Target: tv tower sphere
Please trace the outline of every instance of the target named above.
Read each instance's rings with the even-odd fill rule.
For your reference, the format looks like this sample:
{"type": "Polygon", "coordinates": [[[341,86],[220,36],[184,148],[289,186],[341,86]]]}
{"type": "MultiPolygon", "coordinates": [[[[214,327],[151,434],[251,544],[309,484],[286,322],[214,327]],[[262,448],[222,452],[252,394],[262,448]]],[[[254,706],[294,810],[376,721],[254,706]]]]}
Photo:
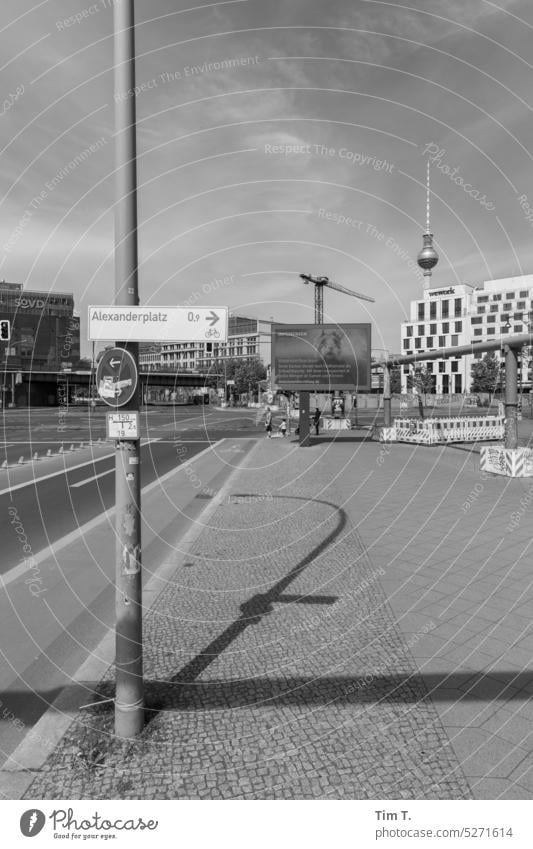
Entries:
{"type": "Polygon", "coordinates": [[[435,267],[439,260],[438,254],[433,246],[433,234],[429,233],[423,233],[423,246],[417,257],[417,264],[425,271],[430,271],[435,267]]]}

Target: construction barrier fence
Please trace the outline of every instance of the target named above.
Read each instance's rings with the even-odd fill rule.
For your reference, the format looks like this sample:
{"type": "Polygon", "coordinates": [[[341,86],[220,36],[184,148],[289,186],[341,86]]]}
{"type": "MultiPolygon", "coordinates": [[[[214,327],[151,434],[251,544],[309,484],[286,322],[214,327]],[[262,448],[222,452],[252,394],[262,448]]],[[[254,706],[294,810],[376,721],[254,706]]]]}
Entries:
{"type": "Polygon", "coordinates": [[[533,449],[525,447],[512,449],[508,449],[503,446],[482,446],[480,450],[480,471],[511,477],[529,477],[533,476],[533,449]]]}
{"type": "Polygon", "coordinates": [[[323,415],[322,419],[323,429],[326,430],[351,430],[351,424],[350,419],[346,418],[337,418],[337,419],[323,415]]]}
{"type": "Polygon", "coordinates": [[[505,428],[505,417],[501,407],[498,416],[483,416],[445,417],[421,419],[407,418],[395,418],[392,428],[376,428],[376,435],[380,442],[406,442],[429,445],[456,442],[471,442],[499,440],[504,438],[505,428]]]}

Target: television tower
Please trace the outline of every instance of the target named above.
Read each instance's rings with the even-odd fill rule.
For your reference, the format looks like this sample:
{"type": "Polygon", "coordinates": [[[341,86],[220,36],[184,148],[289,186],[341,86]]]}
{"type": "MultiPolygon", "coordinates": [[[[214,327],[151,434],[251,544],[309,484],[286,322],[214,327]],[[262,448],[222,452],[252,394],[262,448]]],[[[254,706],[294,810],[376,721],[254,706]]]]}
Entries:
{"type": "Polygon", "coordinates": [[[424,288],[430,288],[430,282],[433,268],[438,264],[439,257],[433,245],[433,235],[430,228],[430,162],[428,158],[427,164],[426,187],[426,230],[423,236],[423,246],[417,257],[417,264],[423,269],[424,281],[424,288]]]}

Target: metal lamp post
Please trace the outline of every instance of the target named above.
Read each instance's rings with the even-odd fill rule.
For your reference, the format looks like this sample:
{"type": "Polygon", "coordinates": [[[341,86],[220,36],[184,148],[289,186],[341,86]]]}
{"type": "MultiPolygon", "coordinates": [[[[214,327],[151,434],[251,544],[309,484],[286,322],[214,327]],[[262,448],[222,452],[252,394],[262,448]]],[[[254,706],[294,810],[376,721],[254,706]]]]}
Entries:
{"type": "MultiPolygon", "coordinates": [[[[116,656],[115,733],[122,738],[133,738],[141,732],[144,722],[143,648],[142,631],[140,438],[117,440],[115,458],[116,536],[116,656]]],[[[114,61],[116,192],[115,217],[115,304],[122,306],[135,306],[139,304],[138,285],[137,212],[136,99],[130,94],[135,88],[135,39],[134,0],[113,0],[114,33],[114,61]]],[[[120,340],[117,345],[131,354],[135,371],[138,371],[138,344],[120,340]]],[[[139,414],[139,386],[122,409],[139,414]]]]}
{"type": "Polygon", "coordinates": [[[383,386],[382,388],[383,394],[384,427],[392,427],[392,405],[391,382],[391,366],[389,363],[389,353],[388,349],[374,348],[375,351],[381,351],[385,353],[385,359],[383,363],[383,386]]]}

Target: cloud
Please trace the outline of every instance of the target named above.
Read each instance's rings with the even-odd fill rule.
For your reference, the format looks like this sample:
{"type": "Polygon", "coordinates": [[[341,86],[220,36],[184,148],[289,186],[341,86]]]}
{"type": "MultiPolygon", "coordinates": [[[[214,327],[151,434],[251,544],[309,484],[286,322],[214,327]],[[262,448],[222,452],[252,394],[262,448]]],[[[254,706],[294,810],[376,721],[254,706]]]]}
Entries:
{"type": "MultiPolygon", "coordinates": [[[[526,1],[493,3],[452,0],[411,0],[401,3],[306,0],[238,3],[190,11],[190,4],[154,0],[137,6],[137,82],[159,79],[157,85],[137,95],[140,245],[142,298],[177,295],[218,276],[236,274],[239,284],[219,296],[233,304],[267,298],[264,281],[269,281],[269,297],[312,303],[308,291],[300,291],[297,274],[300,269],[327,273],[350,288],[375,291],[374,317],[392,349],[397,347],[398,317],[387,282],[403,307],[421,292],[420,282],[392,251],[368,233],[318,220],[320,206],[366,221],[415,256],[419,248],[425,207],[421,150],[426,142],[435,141],[448,150],[448,160],[488,195],[497,195],[498,213],[512,236],[512,245],[487,213],[440,173],[434,175],[433,219],[441,255],[435,282],[466,274],[471,282],[514,271],[518,254],[526,272],[531,261],[530,235],[512,190],[498,169],[533,200],[527,110],[498,80],[529,102],[531,76],[526,64],[508,51],[528,59],[530,31],[504,12],[530,18],[526,1]],[[309,145],[335,148],[335,155],[265,155],[265,145],[309,145]],[[337,153],[342,148],[394,164],[390,173],[352,164],[337,153]],[[234,67],[222,62],[240,57],[261,57],[234,67]],[[527,150],[521,149],[495,121],[517,136],[527,150]]],[[[38,255],[29,283],[43,287],[57,276],[62,288],[73,289],[79,306],[85,305],[89,280],[100,299],[113,289],[113,262],[105,259],[113,245],[114,115],[110,8],[62,31],[55,23],[73,14],[71,4],[52,0],[45,4],[3,0],[4,21],[29,13],[0,34],[5,92],[24,84],[24,93],[1,118],[5,151],[0,160],[2,198],[0,240],[13,232],[32,199],[81,151],[101,135],[108,140],[104,148],[79,166],[47,196],[1,269],[6,279],[25,280],[38,255]]],[[[341,296],[327,300],[333,316],[342,319],[347,307],[341,296]]],[[[299,307],[287,305],[288,314],[297,321],[299,307]]]]}

